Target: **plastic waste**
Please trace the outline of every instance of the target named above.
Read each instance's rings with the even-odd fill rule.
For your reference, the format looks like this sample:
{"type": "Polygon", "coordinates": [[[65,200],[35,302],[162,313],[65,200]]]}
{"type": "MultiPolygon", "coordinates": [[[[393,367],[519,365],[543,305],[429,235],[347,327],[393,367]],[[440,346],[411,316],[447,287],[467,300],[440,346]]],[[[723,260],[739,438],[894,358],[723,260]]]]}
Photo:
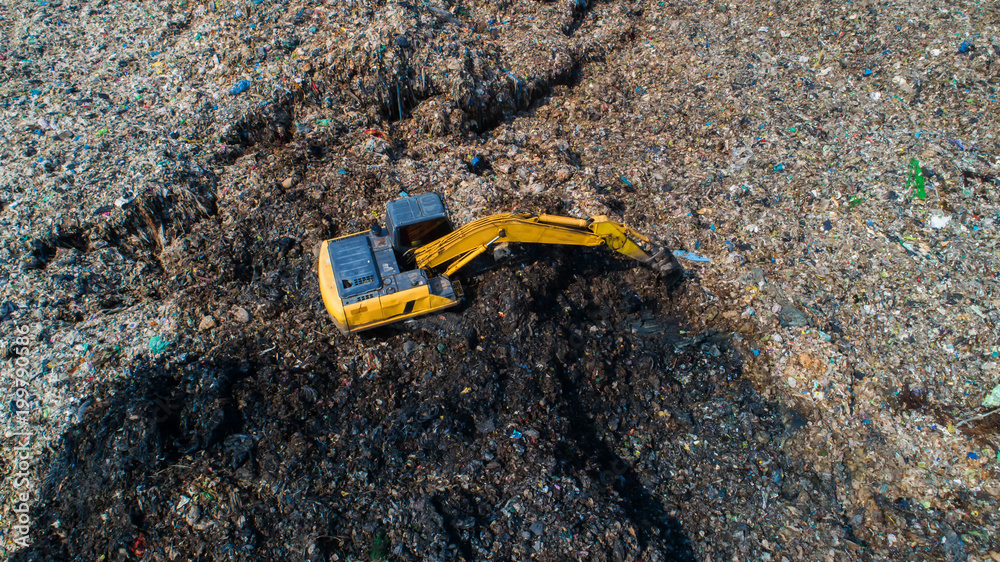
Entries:
{"type": "Polygon", "coordinates": [[[989,408],[994,407],[1000,407],[1000,384],[997,384],[991,391],[982,402],[982,405],[989,408]]]}
{"type": "Polygon", "coordinates": [[[673,253],[676,256],[690,261],[699,262],[711,262],[711,258],[706,257],[693,253],[685,251],[679,250],[674,250],[673,253]]]}
{"type": "Polygon", "coordinates": [[[158,354],[162,352],[169,346],[170,342],[163,339],[159,336],[153,336],[149,341],[149,349],[152,354],[158,354]]]}
{"type": "Polygon", "coordinates": [[[238,95],[246,91],[250,88],[251,82],[246,79],[242,79],[228,92],[232,95],[238,95]]]}
{"type": "Polygon", "coordinates": [[[915,158],[911,158],[909,165],[909,175],[904,189],[909,190],[912,188],[914,196],[922,200],[926,200],[925,179],[918,160],[915,158]]]}

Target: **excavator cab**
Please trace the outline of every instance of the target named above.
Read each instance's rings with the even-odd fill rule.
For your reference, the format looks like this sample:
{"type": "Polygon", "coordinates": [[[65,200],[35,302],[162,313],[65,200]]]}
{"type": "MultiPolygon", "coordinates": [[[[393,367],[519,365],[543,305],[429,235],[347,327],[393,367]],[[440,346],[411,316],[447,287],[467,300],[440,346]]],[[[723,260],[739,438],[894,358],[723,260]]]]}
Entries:
{"type": "Polygon", "coordinates": [[[451,233],[452,227],[439,194],[428,193],[392,201],[387,206],[386,229],[375,227],[367,231],[325,241],[321,244],[318,265],[320,290],[326,307],[337,328],[344,334],[368,329],[457,305],[463,296],[461,286],[443,276],[435,276],[426,270],[412,267],[412,260],[403,256],[410,250],[421,247],[451,233]]]}
{"type": "Polygon", "coordinates": [[[443,237],[453,230],[439,195],[432,192],[388,202],[386,224],[391,237],[391,242],[398,255],[443,237]]]}

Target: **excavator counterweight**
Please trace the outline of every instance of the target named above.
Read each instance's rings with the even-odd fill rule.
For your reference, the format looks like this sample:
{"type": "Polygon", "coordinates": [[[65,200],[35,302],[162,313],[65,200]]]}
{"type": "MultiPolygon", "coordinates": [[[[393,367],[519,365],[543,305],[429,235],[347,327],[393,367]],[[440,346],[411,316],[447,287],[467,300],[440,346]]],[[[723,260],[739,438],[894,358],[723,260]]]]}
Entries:
{"type": "Polygon", "coordinates": [[[548,214],[504,213],[484,217],[453,230],[437,194],[424,194],[389,202],[386,229],[375,226],[372,230],[325,241],[321,243],[318,268],[321,293],[327,309],[339,330],[346,334],[400,321],[457,305],[462,299],[461,285],[450,279],[457,271],[495,244],[510,243],[532,243],[595,246],[605,245],[665,273],[675,272],[680,268],[668,249],[651,247],[649,238],[622,224],[601,216],[583,219],[548,214]],[[402,269],[400,263],[412,263],[415,267],[402,269]]]}

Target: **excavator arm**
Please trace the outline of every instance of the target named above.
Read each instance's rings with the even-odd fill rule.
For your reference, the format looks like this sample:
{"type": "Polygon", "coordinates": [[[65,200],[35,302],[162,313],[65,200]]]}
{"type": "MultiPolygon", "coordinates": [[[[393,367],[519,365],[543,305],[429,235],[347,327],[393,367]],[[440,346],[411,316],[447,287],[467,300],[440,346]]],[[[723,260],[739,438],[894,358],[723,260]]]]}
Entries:
{"type": "Polygon", "coordinates": [[[444,273],[446,277],[453,274],[494,244],[512,242],[596,246],[605,245],[618,252],[665,272],[674,268],[674,261],[669,251],[662,249],[644,249],[640,244],[649,243],[650,239],[625,225],[611,220],[605,216],[582,219],[547,214],[501,213],[475,220],[439,239],[409,252],[418,268],[436,268],[451,261],[444,273]]]}

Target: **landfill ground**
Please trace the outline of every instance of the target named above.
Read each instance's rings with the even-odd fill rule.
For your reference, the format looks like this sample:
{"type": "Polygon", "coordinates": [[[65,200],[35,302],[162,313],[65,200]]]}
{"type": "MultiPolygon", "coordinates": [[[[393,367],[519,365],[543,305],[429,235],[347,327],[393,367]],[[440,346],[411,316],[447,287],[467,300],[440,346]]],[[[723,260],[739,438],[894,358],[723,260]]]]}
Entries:
{"type": "Polygon", "coordinates": [[[481,2],[138,2],[13,0],[0,4],[0,276],[1,560],[1000,560],[997,501],[1000,454],[999,140],[1000,12],[992,2],[768,1],[757,3],[562,0],[481,2]],[[456,225],[490,213],[521,209],[582,217],[606,214],[672,247],[685,275],[671,279],[607,249],[517,245],[506,259],[481,258],[459,274],[466,296],[461,307],[359,335],[341,336],[323,309],[316,280],[316,248],[322,240],[382,224],[386,201],[427,191],[441,194],[456,225]]]}

